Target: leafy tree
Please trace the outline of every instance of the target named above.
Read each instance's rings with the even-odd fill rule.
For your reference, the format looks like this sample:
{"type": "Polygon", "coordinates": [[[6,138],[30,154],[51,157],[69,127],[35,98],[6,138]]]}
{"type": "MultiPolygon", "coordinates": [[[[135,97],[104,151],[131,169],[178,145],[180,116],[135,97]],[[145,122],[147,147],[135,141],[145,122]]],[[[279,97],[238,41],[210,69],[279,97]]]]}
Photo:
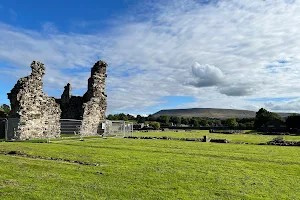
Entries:
{"type": "Polygon", "coordinates": [[[145,123],[146,119],[147,118],[140,116],[142,115],[137,115],[136,119],[138,123],[145,123]]]}
{"type": "Polygon", "coordinates": [[[168,116],[159,116],[157,120],[159,122],[164,125],[165,125],[169,126],[170,122],[169,124],[170,120],[170,117],[168,116]]]}
{"type": "Polygon", "coordinates": [[[157,117],[152,116],[154,115],[148,115],[150,116],[146,117],[146,121],[157,121],[157,117]]]}
{"type": "Polygon", "coordinates": [[[224,125],[229,127],[232,128],[239,126],[238,125],[238,123],[235,118],[230,118],[232,119],[227,119],[224,121],[224,125]]]}
{"type": "Polygon", "coordinates": [[[208,120],[203,118],[199,118],[198,121],[200,126],[209,126],[209,124],[208,120]]]}
{"type": "Polygon", "coordinates": [[[127,114],[128,121],[129,120],[135,120],[137,118],[129,114],[127,114]]]}
{"type": "Polygon", "coordinates": [[[115,120],[115,115],[109,114],[107,117],[108,120],[115,120]]]}
{"type": "Polygon", "coordinates": [[[243,124],[245,124],[245,127],[254,128],[254,121],[250,121],[243,124]]]}
{"type": "Polygon", "coordinates": [[[5,104],[3,104],[0,106],[1,110],[2,110],[7,114],[9,114],[11,110],[9,105],[5,104]]]}
{"type": "Polygon", "coordinates": [[[188,119],[183,117],[181,119],[181,124],[183,124],[187,125],[188,123],[188,119]]]}
{"type": "Polygon", "coordinates": [[[120,113],[118,117],[118,120],[121,120],[128,121],[128,118],[126,114],[122,113],[120,113]]]}
{"type": "Polygon", "coordinates": [[[214,120],[214,126],[219,126],[217,127],[223,126],[221,120],[214,120]]]}
{"type": "Polygon", "coordinates": [[[199,122],[197,118],[193,117],[190,122],[190,124],[194,127],[199,127],[199,122]]]}
{"type": "Polygon", "coordinates": [[[181,123],[181,118],[176,116],[172,116],[171,118],[170,116],[170,122],[175,123],[173,124],[180,125],[181,123]]]}
{"type": "Polygon", "coordinates": [[[107,119],[110,120],[122,120],[126,121],[131,120],[135,120],[135,117],[129,114],[119,113],[121,114],[113,114],[115,115],[109,114],[107,117],[107,119]]]}
{"type": "Polygon", "coordinates": [[[270,121],[275,120],[273,119],[278,119],[282,121],[283,121],[282,117],[279,115],[275,113],[270,112],[263,108],[262,108],[257,112],[256,113],[256,118],[255,116],[254,126],[257,128],[264,126],[270,121]]]}
{"type": "Polygon", "coordinates": [[[151,127],[152,127],[156,130],[158,130],[160,127],[160,123],[158,122],[151,122],[149,123],[151,127]]]}
{"type": "Polygon", "coordinates": [[[216,126],[217,123],[216,120],[207,120],[207,122],[206,126],[207,126],[211,127],[216,126]]]}
{"type": "Polygon", "coordinates": [[[291,115],[293,116],[289,116],[286,120],[286,126],[289,128],[300,128],[300,115],[291,115]]]}

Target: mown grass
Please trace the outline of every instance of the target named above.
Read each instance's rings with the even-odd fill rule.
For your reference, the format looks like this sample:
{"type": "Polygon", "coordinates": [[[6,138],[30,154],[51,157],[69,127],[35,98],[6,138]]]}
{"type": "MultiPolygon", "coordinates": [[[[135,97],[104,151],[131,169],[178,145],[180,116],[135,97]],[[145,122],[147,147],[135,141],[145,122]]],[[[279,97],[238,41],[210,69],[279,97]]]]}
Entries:
{"type": "MultiPolygon", "coordinates": [[[[225,134],[211,133],[210,134],[208,130],[197,130],[193,131],[180,131],[176,132],[172,131],[152,132],[134,132],[133,135],[136,136],[157,136],[155,137],[167,136],[177,138],[201,138],[206,135],[207,136],[211,138],[220,139],[228,139],[229,141],[236,142],[243,142],[256,144],[260,143],[264,143],[270,141],[279,136],[273,135],[261,135],[249,130],[250,131],[245,131],[245,134],[225,134]]],[[[292,136],[288,135],[282,137],[286,140],[300,141],[300,136],[292,136]]]]}
{"type": "Polygon", "coordinates": [[[99,164],[99,166],[87,166],[64,162],[36,159],[6,155],[0,155],[0,199],[299,199],[300,177],[300,149],[295,147],[287,147],[206,143],[179,141],[147,140],[87,138],[80,142],[78,138],[70,140],[56,140],[49,144],[45,143],[15,142],[0,142],[0,151],[20,151],[33,156],[50,157],[84,161],[99,164]]]}

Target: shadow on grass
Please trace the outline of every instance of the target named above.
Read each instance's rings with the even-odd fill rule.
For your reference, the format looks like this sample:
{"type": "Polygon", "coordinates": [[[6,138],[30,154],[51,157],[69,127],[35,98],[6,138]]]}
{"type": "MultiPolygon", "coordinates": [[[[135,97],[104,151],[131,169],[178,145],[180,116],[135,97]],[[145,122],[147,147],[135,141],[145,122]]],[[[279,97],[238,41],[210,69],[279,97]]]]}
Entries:
{"type": "MultiPolygon", "coordinates": [[[[12,140],[0,139],[0,142],[15,142],[32,143],[48,143],[47,139],[37,139],[21,140],[12,140]]],[[[64,134],[59,138],[50,138],[50,144],[51,142],[51,141],[55,141],[70,140],[81,140],[81,137],[78,135],[70,135],[64,134]]],[[[98,138],[102,138],[102,136],[98,135],[100,136],[88,136],[82,138],[84,139],[89,139],[98,138]]]]}

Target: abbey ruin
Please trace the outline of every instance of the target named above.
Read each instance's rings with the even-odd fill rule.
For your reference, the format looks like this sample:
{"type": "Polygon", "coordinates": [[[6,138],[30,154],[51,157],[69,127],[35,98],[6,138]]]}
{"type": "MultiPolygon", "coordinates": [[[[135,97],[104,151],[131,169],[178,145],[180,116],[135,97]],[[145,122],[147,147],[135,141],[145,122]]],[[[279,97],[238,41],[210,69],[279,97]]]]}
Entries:
{"type": "Polygon", "coordinates": [[[72,88],[69,82],[66,86],[60,100],[53,97],[50,97],[43,92],[43,83],[42,78],[45,73],[45,67],[43,63],[34,60],[31,65],[32,72],[29,76],[19,79],[15,86],[8,95],[11,105],[11,112],[9,118],[18,118],[18,123],[15,129],[15,139],[20,139],[20,140],[36,138],[54,138],[60,136],[60,119],[77,119],[82,120],[82,124],[80,128],[80,134],[85,136],[90,135],[97,135],[98,128],[100,121],[105,120],[105,116],[107,105],[106,100],[105,87],[106,71],[107,63],[103,61],[99,61],[95,63],[91,70],[91,75],[88,81],[88,91],[82,96],[72,96],[71,92],[72,88]]]}

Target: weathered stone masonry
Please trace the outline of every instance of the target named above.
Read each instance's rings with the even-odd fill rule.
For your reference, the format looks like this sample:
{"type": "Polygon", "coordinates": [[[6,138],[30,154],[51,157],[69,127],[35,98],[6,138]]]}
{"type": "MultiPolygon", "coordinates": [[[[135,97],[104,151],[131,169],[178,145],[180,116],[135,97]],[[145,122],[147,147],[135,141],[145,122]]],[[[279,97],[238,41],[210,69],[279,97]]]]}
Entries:
{"type": "Polygon", "coordinates": [[[106,69],[108,65],[103,61],[97,61],[91,70],[91,76],[88,81],[88,89],[83,97],[71,95],[72,87],[68,82],[60,99],[49,97],[42,91],[43,85],[42,78],[45,73],[45,68],[43,64],[34,60],[31,65],[32,71],[31,75],[20,79],[8,95],[11,105],[12,110],[9,117],[14,118],[19,118],[19,122],[17,129],[16,139],[26,139],[52,137],[60,137],[60,118],[67,119],[78,119],[82,120],[82,125],[80,128],[80,133],[85,136],[90,135],[97,135],[98,127],[100,122],[105,119],[106,108],[107,108],[105,89],[106,69]]]}
{"type": "Polygon", "coordinates": [[[81,129],[80,131],[81,135],[97,135],[98,128],[100,121],[105,120],[105,115],[107,107],[107,103],[106,100],[107,96],[105,93],[105,80],[107,76],[106,71],[107,66],[108,66],[106,62],[102,61],[98,61],[91,70],[91,76],[88,81],[88,91],[84,94],[83,99],[84,102],[83,107],[83,119],[81,129]]]}
{"type": "Polygon", "coordinates": [[[60,104],[62,112],[62,118],[67,119],[82,119],[82,125],[80,129],[80,135],[98,135],[98,126],[101,121],[105,120],[105,115],[107,106],[106,99],[107,95],[105,93],[105,80],[107,76],[106,71],[107,63],[103,61],[96,62],[91,70],[91,75],[88,81],[88,89],[83,97],[76,96],[72,96],[71,91],[72,89],[69,83],[66,85],[63,93],[60,100],[56,101],[61,103],[60,104]]]}
{"type": "Polygon", "coordinates": [[[60,137],[60,123],[59,123],[61,112],[59,105],[55,102],[55,98],[49,97],[42,91],[43,85],[42,78],[45,73],[45,68],[43,64],[34,60],[31,65],[32,72],[29,76],[19,79],[17,83],[8,95],[8,97],[11,103],[11,108],[12,110],[9,117],[14,118],[19,118],[19,124],[17,128],[16,135],[16,139],[30,139],[35,138],[56,137],[60,137]]]}
{"type": "Polygon", "coordinates": [[[60,104],[60,107],[62,111],[61,119],[75,119],[80,120],[82,119],[83,111],[83,106],[82,108],[83,102],[83,97],[77,96],[72,96],[71,91],[72,93],[72,88],[70,84],[69,83],[64,87],[64,91],[62,95],[61,94],[61,99],[57,99],[56,101],[60,104]]]}

